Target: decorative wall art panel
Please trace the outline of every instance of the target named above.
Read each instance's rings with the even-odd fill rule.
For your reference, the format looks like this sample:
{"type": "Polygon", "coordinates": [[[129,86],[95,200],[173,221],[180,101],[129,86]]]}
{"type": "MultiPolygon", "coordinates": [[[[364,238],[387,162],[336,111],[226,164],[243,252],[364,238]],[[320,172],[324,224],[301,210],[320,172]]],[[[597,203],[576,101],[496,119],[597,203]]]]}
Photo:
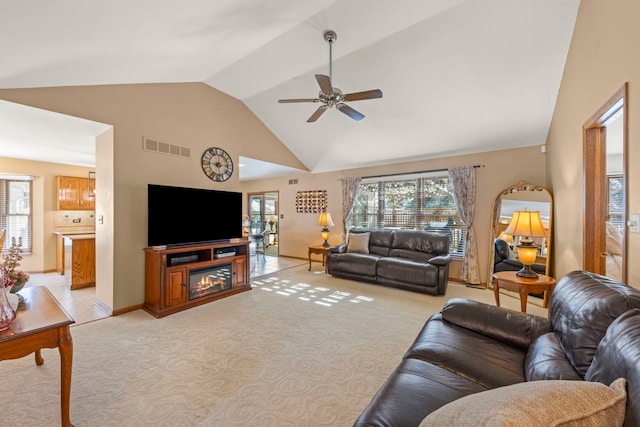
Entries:
{"type": "Polygon", "coordinates": [[[318,213],[325,212],[327,208],[327,190],[312,190],[310,191],[300,191],[296,193],[296,212],[301,213],[318,213]]]}

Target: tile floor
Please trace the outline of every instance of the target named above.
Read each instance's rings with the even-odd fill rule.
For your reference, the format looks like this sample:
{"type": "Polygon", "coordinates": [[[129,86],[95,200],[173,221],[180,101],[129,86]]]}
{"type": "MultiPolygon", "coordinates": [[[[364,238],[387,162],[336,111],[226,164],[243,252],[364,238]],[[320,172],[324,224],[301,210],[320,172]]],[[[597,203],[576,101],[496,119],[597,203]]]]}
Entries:
{"type": "MultiPolygon", "coordinates": [[[[76,325],[108,317],[109,313],[105,311],[102,307],[95,302],[95,287],[84,288],[71,291],[66,285],[64,276],[54,272],[55,273],[37,274],[30,274],[29,286],[38,286],[43,285],[47,287],[60,304],[76,322],[76,325]]],[[[251,278],[298,266],[307,263],[307,261],[299,259],[284,257],[255,255],[253,252],[250,258],[250,274],[251,278]]]]}

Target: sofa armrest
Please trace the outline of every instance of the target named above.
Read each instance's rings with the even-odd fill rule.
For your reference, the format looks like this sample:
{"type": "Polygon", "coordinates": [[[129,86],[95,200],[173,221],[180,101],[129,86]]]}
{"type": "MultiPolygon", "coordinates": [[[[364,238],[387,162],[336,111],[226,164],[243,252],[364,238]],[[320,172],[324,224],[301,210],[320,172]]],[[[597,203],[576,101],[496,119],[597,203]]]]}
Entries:
{"type": "Polygon", "coordinates": [[[347,249],[347,245],[346,244],[342,244],[337,246],[331,247],[328,251],[328,253],[345,253],[347,249]]]}
{"type": "Polygon", "coordinates": [[[449,255],[440,255],[442,256],[437,256],[433,257],[428,260],[429,263],[432,264],[440,266],[446,266],[450,264],[451,260],[451,256],[449,255]]]}
{"type": "Polygon", "coordinates": [[[471,300],[458,298],[452,298],[446,302],[441,312],[444,320],[456,325],[493,338],[503,342],[526,350],[532,342],[539,336],[551,331],[551,326],[548,319],[531,314],[518,312],[471,300]]]}

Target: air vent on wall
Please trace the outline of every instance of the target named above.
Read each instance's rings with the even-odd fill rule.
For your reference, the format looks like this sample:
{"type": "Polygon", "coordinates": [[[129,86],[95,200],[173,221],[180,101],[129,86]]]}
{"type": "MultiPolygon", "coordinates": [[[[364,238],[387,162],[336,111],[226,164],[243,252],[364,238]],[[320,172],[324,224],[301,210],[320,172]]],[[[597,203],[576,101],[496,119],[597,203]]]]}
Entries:
{"type": "Polygon", "coordinates": [[[190,148],[168,143],[155,140],[149,138],[143,137],[143,150],[148,151],[175,156],[179,157],[190,158],[190,148]]]}
{"type": "Polygon", "coordinates": [[[288,181],[289,185],[293,185],[298,183],[298,179],[291,179],[288,181]]]}

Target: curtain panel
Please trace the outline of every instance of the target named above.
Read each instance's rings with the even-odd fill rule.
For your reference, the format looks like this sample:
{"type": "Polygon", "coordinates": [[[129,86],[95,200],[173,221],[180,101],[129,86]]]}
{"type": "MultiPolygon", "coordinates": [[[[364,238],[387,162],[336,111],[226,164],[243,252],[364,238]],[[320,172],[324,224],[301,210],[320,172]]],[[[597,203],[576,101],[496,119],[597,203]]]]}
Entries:
{"type": "Polygon", "coordinates": [[[466,243],[462,259],[461,280],[470,284],[480,284],[477,247],[473,223],[475,207],[475,195],[476,191],[475,170],[474,166],[467,166],[449,169],[449,176],[452,182],[456,203],[458,207],[461,220],[466,226],[466,243]]]}
{"type": "Polygon", "coordinates": [[[342,240],[346,243],[348,236],[348,224],[351,216],[354,203],[357,193],[361,178],[342,178],[342,210],[343,214],[342,223],[343,227],[342,240]]]}

